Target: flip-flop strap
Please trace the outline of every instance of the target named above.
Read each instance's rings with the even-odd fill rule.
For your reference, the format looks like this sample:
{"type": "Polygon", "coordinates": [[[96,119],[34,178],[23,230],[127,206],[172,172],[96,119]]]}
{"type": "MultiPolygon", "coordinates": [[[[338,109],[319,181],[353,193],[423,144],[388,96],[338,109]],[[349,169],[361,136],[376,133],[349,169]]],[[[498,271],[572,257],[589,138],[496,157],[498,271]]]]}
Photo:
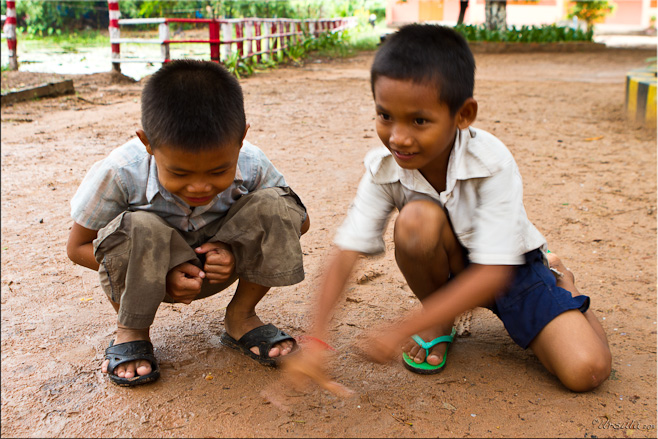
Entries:
{"type": "Polygon", "coordinates": [[[421,338],[417,335],[413,335],[412,338],[420,347],[426,350],[426,355],[429,356],[429,349],[440,343],[445,343],[443,342],[452,343],[457,330],[454,326],[450,335],[441,336],[430,341],[426,342],[421,338]]]}
{"type": "Polygon", "coordinates": [[[295,339],[284,332],[272,324],[268,324],[256,328],[248,332],[241,337],[238,343],[249,349],[254,346],[259,348],[259,357],[266,359],[270,359],[269,352],[273,345],[284,340],[291,340],[296,343],[295,339]]]}
{"type": "Polygon", "coordinates": [[[153,372],[158,368],[158,364],[153,352],[153,346],[149,341],[143,340],[137,340],[139,341],[128,342],[114,345],[114,341],[110,341],[110,345],[105,352],[105,358],[109,360],[108,371],[112,375],[117,366],[132,361],[145,360],[150,362],[153,372]]]}

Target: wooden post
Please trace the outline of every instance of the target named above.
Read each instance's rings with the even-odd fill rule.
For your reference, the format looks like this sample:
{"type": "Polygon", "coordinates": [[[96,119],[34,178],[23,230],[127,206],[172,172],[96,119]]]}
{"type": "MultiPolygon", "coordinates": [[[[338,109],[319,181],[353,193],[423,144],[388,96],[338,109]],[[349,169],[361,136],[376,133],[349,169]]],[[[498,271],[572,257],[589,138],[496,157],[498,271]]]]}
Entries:
{"type": "Polygon", "coordinates": [[[227,41],[233,40],[232,27],[230,23],[224,22],[221,25],[222,35],[222,39],[225,43],[221,45],[221,52],[223,60],[227,60],[230,56],[232,51],[232,43],[227,43],[227,41]]]}
{"type": "Polygon", "coordinates": [[[271,34],[270,35],[274,37],[271,39],[270,50],[272,54],[275,53],[278,46],[277,43],[277,33],[278,23],[276,22],[272,22],[271,30],[271,34]]]}
{"type": "Polygon", "coordinates": [[[161,53],[163,60],[163,64],[170,61],[170,46],[168,42],[167,42],[170,38],[170,32],[168,23],[165,22],[158,25],[159,34],[159,38],[161,42],[161,53]]]}
{"type": "Polygon", "coordinates": [[[6,19],[3,27],[3,31],[6,37],[7,41],[9,61],[9,70],[18,70],[17,51],[16,26],[17,23],[16,18],[15,1],[6,1],[6,19]]]}
{"type": "MultiPolygon", "coordinates": [[[[261,39],[259,38],[261,35],[261,26],[262,22],[259,20],[254,20],[253,24],[254,26],[254,32],[256,37],[257,37],[255,45],[256,45],[256,52],[259,53],[261,52],[261,39]]],[[[260,63],[261,61],[261,56],[260,54],[256,56],[256,62],[260,63]]]]}
{"type": "Polygon", "coordinates": [[[109,18],[109,32],[111,47],[112,70],[121,73],[120,62],[120,44],[117,42],[112,43],[112,41],[117,41],[120,37],[120,32],[119,23],[120,13],[118,0],[108,0],[109,18]]]}
{"type": "Polygon", "coordinates": [[[253,54],[253,38],[254,30],[255,24],[254,26],[254,21],[247,21],[244,27],[244,31],[246,42],[246,56],[250,61],[253,54]]]}
{"type": "MultiPolygon", "coordinates": [[[[243,38],[243,26],[242,22],[237,22],[233,25],[235,26],[235,30],[236,40],[239,40],[243,38]]],[[[244,54],[244,46],[242,41],[238,41],[236,44],[239,58],[243,58],[244,54]]]]}
{"type": "Polygon", "coordinates": [[[214,19],[209,22],[209,40],[214,40],[218,42],[210,42],[210,53],[211,61],[220,62],[220,42],[219,44],[220,36],[220,23],[214,19]]]}

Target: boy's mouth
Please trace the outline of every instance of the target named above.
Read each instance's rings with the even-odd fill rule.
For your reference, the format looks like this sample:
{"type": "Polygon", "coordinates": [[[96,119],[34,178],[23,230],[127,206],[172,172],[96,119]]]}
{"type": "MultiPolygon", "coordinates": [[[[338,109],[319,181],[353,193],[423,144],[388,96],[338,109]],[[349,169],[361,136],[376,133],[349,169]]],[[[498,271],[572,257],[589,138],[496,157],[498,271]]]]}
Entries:
{"type": "Polygon", "coordinates": [[[190,204],[205,204],[212,200],[213,196],[211,194],[210,196],[197,198],[195,197],[185,197],[186,201],[190,204]]]}
{"type": "Polygon", "coordinates": [[[392,150],[392,152],[395,156],[397,158],[404,161],[405,160],[409,160],[416,156],[418,154],[414,153],[406,153],[395,150],[392,150]]]}

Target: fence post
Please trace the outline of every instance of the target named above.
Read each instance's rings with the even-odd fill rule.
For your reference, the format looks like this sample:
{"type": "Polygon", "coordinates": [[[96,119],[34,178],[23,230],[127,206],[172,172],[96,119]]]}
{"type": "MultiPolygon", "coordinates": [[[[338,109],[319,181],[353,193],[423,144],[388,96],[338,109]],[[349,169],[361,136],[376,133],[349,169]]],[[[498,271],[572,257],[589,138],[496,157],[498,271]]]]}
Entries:
{"type": "Polygon", "coordinates": [[[232,31],[232,27],[230,22],[221,22],[222,35],[222,39],[225,43],[221,45],[222,53],[222,57],[225,61],[231,56],[232,48],[232,43],[227,43],[227,41],[233,40],[232,31]]]}
{"type": "MultiPolygon", "coordinates": [[[[108,0],[109,20],[109,31],[110,41],[117,41],[120,37],[120,32],[119,23],[120,13],[118,0],[108,0]]],[[[120,63],[120,44],[117,42],[111,44],[111,48],[112,70],[119,73],[121,72],[120,63]]]]}
{"type": "MultiPolygon", "coordinates": [[[[243,36],[243,29],[242,22],[235,22],[234,26],[235,30],[236,40],[241,40],[243,36]]],[[[243,58],[244,54],[244,46],[242,41],[238,41],[236,44],[239,59],[243,58]]]]}
{"type": "Polygon", "coordinates": [[[295,39],[296,43],[303,41],[303,35],[302,24],[301,20],[296,23],[296,32],[295,39]]]}
{"type": "Polygon", "coordinates": [[[251,61],[253,53],[253,42],[254,26],[255,26],[253,21],[247,21],[244,28],[243,27],[246,41],[247,49],[246,57],[251,61]]]}
{"type": "Polygon", "coordinates": [[[170,38],[170,32],[168,22],[160,23],[158,27],[159,33],[159,38],[161,42],[161,54],[163,58],[163,64],[170,61],[170,46],[168,42],[167,42],[170,38]]]}
{"type": "Polygon", "coordinates": [[[220,42],[219,44],[220,36],[220,23],[216,20],[212,19],[209,23],[209,40],[211,40],[210,45],[210,53],[211,61],[220,62],[220,42]],[[215,42],[211,42],[214,40],[215,42]]]}
{"type": "Polygon", "coordinates": [[[9,70],[18,70],[17,51],[16,24],[17,26],[15,6],[15,1],[8,1],[6,3],[6,19],[3,28],[7,41],[9,61],[9,70]]]}
{"type": "Polygon", "coordinates": [[[255,45],[256,47],[256,51],[258,54],[256,57],[256,62],[259,63],[261,62],[261,54],[260,56],[261,48],[261,38],[260,40],[261,32],[261,26],[262,22],[259,20],[254,20],[253,24],[254,28],[254,32],[256,37],[256,41],[255,45]]]}
{"type": "Polygon", "coordinates": [[[269,37],[271,30],[269,22],[267,20],[263,20],[263,40],[262,38],[263,44],[263,52],[267,52],[267,57],[263,56],[263,59],[268,58],[266,59],[272,60],[272,51],[270,41],[270,37],[269,37]]]}
{"type": "Polygon", "coordinates": [[[277,33],[278,23],[275,21],[273,21],[271,27],[271,34],[269,35],[273,36],[272,40],[271,41],[270,48],[271,56],[276,53],[277,47],[278,47],[277,42],[277,33]]]}

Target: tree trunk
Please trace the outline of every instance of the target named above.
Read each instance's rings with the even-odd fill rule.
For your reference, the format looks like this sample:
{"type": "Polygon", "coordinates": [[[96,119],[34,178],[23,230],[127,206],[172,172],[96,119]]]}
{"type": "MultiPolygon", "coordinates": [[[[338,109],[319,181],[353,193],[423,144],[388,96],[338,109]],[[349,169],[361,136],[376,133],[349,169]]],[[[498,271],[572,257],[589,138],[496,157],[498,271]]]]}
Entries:
{"type": "Polygon", "coordinates": [[[494,30],[505,31],[507,27],[506,22],[506,0],[486,0],[485,9],[485,20],[487,29],[494,30]]]}

